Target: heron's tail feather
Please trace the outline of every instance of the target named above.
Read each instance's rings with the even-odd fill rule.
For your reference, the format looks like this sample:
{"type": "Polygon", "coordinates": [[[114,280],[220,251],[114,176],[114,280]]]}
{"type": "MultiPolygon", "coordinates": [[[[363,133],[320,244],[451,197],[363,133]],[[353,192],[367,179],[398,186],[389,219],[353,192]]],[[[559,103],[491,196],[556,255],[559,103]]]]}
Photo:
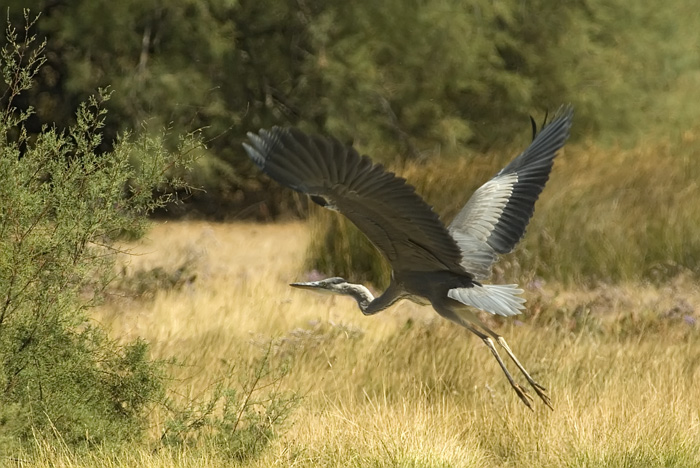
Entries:
{"type": "Polygon", "coordinates": [[[495,315],[508,316],[518,315],[524,307],[525,299],[519,296],[523,293],[523,290],[518,288],[516,284],[504,285],[495,285],[487,284],[485,285],[476,285],[466,288],[456,288],[448,291],[448,297],[461,303],[495,315]]]}

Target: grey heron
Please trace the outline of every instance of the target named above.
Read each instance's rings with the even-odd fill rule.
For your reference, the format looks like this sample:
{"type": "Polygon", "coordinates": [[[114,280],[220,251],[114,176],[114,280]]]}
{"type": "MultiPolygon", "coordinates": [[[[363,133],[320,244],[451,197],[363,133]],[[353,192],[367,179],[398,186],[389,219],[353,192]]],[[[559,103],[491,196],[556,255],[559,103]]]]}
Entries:
{"type": "Polygon", "coordinates": [[[445,227],[433,210],[404,179],[396,176],[357,151],[334,138],[306,134],[298,129],[277,127],[248,134],[250,143],[243,143],[247,154],[262,171],[281,184],[307,195],[320,205],[340,212],[353,222],[387,259],[392,268],[391,283],[376,299],[365,286],[334,277],[319,281],[292,283],[294,287],[347,295],[355,299],[363,314],[372,316],[402,299],[423,303],[429,302],[439,315],[466,328],[482,339],[497,361],[518,397],[531,409],[532,396],[512,378],[494,343],[504,350],[546,406],[553,408],[545,388],[536,382],[516,357],[503,337],[492,330],[481,320],[475,309],[504,317],[517,316],[524,307],[523,291],[514,284],[499,285],[482,283],[489,275],[498,255],[510,252],[523,236],[534,211],[534,205],[549,178],[554,158],[569,136],[573,112],[572,106],[566,106],[535,135],[530,145],[490,180],[477,189],[449,226],[445,227]]]}

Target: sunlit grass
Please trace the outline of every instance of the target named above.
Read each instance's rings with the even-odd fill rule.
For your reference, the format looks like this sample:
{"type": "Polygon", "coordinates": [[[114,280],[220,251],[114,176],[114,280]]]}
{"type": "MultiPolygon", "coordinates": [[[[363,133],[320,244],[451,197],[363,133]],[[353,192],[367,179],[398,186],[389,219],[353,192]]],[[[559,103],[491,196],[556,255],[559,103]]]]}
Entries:
{"type": "MultiPolygon", "coordinates": [[[[700,291],[691,276],[680,276],[659,286],[630,283],[585,288],[554,283],[528,286],[529,311],[518,319],[493,322],[534,376],[548,388],[556,410],[552,412],[538,402],[534,412],[524,407],[510,388],[490,353],[475,337],[439,318],[431,309],[404,302],[374,317],[363,317],[351,299],[317,295],[291,289],[286,283],[306,276],[300,269],[309,232],[304,224],[265,225],[245,224],[169,223],[157,225],[138,249],[145,254],[131,258],[127,271],[158,266],[173,270],[189,257],[197,279],[177,290],[158,292],[152,299],[112,298],[96,315],[117,336],[142,336],[151,343],[156,357],[179,356],[181,364],[173,367],[175,392],[184,396],[202,393],[232,365],[257,356],[271,339],[276,362],[291,362],[292,369],[281,385],[304,395],[292,418],[260,458],[247,462],[247,466],[347,467],[388,466],[443,467],[560,466],[665,467],[700,466],[700,385],[700,331],[697,325],[700,291]]],[[[214,447],[81,453],[38,442],[38,450],[23,462],[0,462],[23,466],[115,467],[228,466],[232,464],[214,447]]],[[[153,436],[160,432],[163,414],[153,413],[153,436]]]]}

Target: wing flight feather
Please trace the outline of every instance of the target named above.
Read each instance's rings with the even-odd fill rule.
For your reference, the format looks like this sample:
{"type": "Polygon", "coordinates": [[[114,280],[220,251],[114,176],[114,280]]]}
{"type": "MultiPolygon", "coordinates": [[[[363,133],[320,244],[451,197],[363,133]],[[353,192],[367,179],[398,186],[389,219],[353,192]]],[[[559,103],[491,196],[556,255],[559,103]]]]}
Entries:
{"type": "Polygon", "coordinates": [[[313,200],[337,209],[354,223],[386,257],[396,271],[431,271],[448,270],[465,274],[461,265],[462,257],[459,247],[432,209],[405,180],[387,171],[380,164],[375,164],[366,156],[361,156],[350,146],[344,145],[334,138],[308,135],[296,129],[275,127],[271,129],[248,134],[250,143],[243,143],[248,155],[262,171],[283,185],[311,196],[313,200]]]}
{"type": "Polygon", "coordinates": [[[491,179],[479,188],[475,192],[450,225],[448,229],[462,251],[462,266],[478,279],[484,279],[490,276],[492,266],[498,255],[510,252],[521,239],[534,212],[534,205],[547,181],[556,155],[568,138],[574,110],[569,106],[561,109],[551,123],[545,126],[528,148],[491,179]]]}

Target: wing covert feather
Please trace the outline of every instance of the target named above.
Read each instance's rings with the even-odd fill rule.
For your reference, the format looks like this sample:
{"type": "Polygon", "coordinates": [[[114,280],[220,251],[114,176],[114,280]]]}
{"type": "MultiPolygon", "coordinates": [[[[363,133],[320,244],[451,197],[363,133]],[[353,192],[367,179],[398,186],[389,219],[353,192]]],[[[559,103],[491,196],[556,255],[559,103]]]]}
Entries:
{"type": "Polygon", "coordinates": [[[382,165],[373,163],[367,156],[360,156],[354,148],[342,144],[337,139],[308,135],[294,128],[273,127],[273,130],[260,130],[259,134],[248,133],[250,143],[243,143],[248,155],[262,171],[281,184],[311,196],[315,202],[324,201],[329,208],[337,209],[355,224],[385,256],[396,271],[427,271],[450,270],[464,274],[461,251],[436,214],[405,180],[384,169],[382,165]]]}
{"type": "Polygon", "coordinates": [[[462,266],[479,279],[484,279],[490,276],[491,268],[498,255],[510,252],[521,239],[534,212],[534,206],[548,179],[556,155],[568,138],[574,110],[569,106],[561,109],[551,123],[545,126],[535,138],[528,148],[475,192],[450,225],[448,229],[459,245],[463,256],[462,266]]]}

